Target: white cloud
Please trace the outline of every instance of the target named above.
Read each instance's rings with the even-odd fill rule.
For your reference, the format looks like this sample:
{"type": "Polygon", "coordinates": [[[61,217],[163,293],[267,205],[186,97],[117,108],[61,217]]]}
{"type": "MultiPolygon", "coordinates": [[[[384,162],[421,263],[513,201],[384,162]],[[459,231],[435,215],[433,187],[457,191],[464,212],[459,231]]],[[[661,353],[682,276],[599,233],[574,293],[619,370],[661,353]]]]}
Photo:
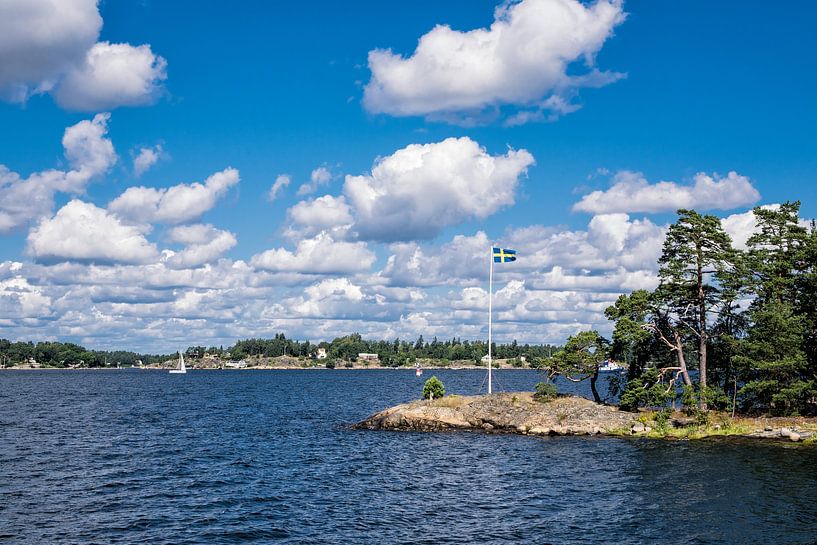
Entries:
{"type": "Polygon", "coordinates": [[[39,287],[31,284],[27,278],[19,274],[23,264],[12,262],[0,263],[0,326],[8,326],[13,325],[12,316],[16,319],[34,319],[47,317],[52,314],[52,299],[39,287]]]}
{"type": "Polygon", "coordinates": [[[154,54],[149,45],[112,44],[108,42],[101,42],[94,45],[88,52],[84,63],[80,66],[70,69],[57,87],[54,93],[59,105],[69,110],[90,111],[114,108],[120,106],[138,106],[155,103],[162,90],[162,83],[166,78],[166,59],[154,54]]]}
{"type": "Polygon", "coordinates": [[[299,202],[288,210],[288,217],[295,225],[288,234],[292,237],[307,236],[313,236],[318,233],[327,230],[336,232],[341,230],[345,231],[353,222],[351,207],[347,203],[343,196],[337,197],[326,195],[316,199],[299,202]]]}
{"type": "Polygon", "coordinates": [[[166,61],[151,51],[150,45],[112,44],[108,42],[96,42],[102,25],[97,0],[6,0],[0,4],[0,99],[15,102],[24,102],[33,94],[51,92],[61,106],[72,110],[89,111],[107,110],[120,106],[136,106],[153,103],[161,92],[161,85],[166,76],[166,61]]]}
{"type": "Polygon", "coordinates": [[[325,167],[318,167],[311,172],[310,178],[310,182],[307,183],[300,186],[297,192],[297,196],[302,196],[315,193],[318,189],[318,188],[327,184],[332,180],[332,173],[325,167]]]}
{"type": "Polygon", "coordinates": [[[710,210],[717,209],[726,210],[755,203],[761,196],[748,178],[731,171],[724,177],[702,173],[695,174],[693,185],[684,185],[673,182],[662,181],[651,185],[640,173],[621,171],[614,177],[612,186],[607,191],[595,191],[585,196],[573,206],[573,210],[597,214],[623,212],[642,212],[651,213],[675,211],[680,208],[693,208],[701,210],[710,210]]]}
{"type": "Polygon", "coordinates": [[[290,185],[291,181],[291,176],[284,174],[279,174],[276,178],[269,191],[267,197],[269,201],[274,201],[278,196],[280,192],[290,185]]]}
{"type": "Polygon", "coordinates": [[[281,248],[268,250],[253,257],[251,263],[254,267],[268,271],[281,272],[293,272],[311,274],[340,274],[362,272],[370,269],[375,260],[375,254],[362,242],[354,242],[334,241],[328,233],[320,233],[316,237],[299,241],[294,252],[281,248]]]}
{"type": "Polygon", "coordinates": [[[224,230],[219,230],[208,224],[195,224],[197,225],[177,226],[169,231],[168,236],[171,241],[187,245],[184,249],[178,252],[167,252],[166,262],[170,268],[182,269],[200,266],[213,261],[235,246],[237,242],[234,234],[224,230]]]}
{"type": "Polygon", "coordinates": [[[91,120],[84,120],[66,129],[62,141],[66,157],[72,169],[65,171],[53,169],[36,172],[25,178],[10,170],[5,165],[0,165],[0,234],[26,225],[29,221],[52,214],[55,193],[62,192],[77,194],[82,192],[91,180],[105,173],[115,164],[117,157],[112,143],[106,136],[109,113],[98,114],[91,120]]]}
{"type": "Polygon", "coordinates": [[[465,282],[479,281],[487,277],[488,263],[488,253],[492,243],[484,232],[480,231],[473,236],[455,235],[451,241],[439,246],[431,246],[423,247],[414,242],[390,244],[391,254],[380,274],[389,284],[401,286],[431,286],[452,283],[457,284],[465,282]]]}
{"type": "Polygon", "coordinates": [[[656,279],[657,260],[661,253],[666,227],[653,224],[648,219],[632,220],[626,214],[593,217],[585,232],[534,225],[509,230],[497,241],[492,241],[481,231],[472,236],[457,235],[449,242],[439,246],[410,243],[391,244],[386,266],[378,274],[379,278],[388,285],[410,286],[469,285],[485,283],[488,272],[489,248],[495,243],[518,250],[519,259],[512,264],[495,268],[495,275],[502,280],[541,278],[558,268],[560,279],[568,276],[576,279],[576,286],[592,289],[594,285],[604,292],[621,281],[634,282],[638,279],[656,279]],[[637,273],[625,279],[622,273],[637,273]],[[617,281],[610,281],[609,277],[617,277],[617,281]]]}
{"type": "Polygon", "coordinates": [[[158,253],[155,247],[145,239],[143,232],[136,227],[122,224],[105,210],[76,199],[62,207],[53,218],[45,219],[28,234],[27,253],[40,262],[72,261],[110,263],[145,263],[157,259],[158,253]]]}
{"type": "Polygon", "coordinates": [[[371,112],[400,116],[415,115],[448,116],[452,114],[478,115],[487,109],[510,105],[525,107],[529,111],[513,119],[518,123],[541,116],[542,110],[558,114],[575,109],[566,102],[578,88],[601,86],[621,78],[620,74],[599,71],[593,67],[594,58],[615,27],[626,19],[620,0],[599,0],[588,6],[576,0],[523,0],[519,2],[504,2],[495,10],[495,19],[490,28],[461,32],[440,24],[421,37],[414,53],[407,58],[388,50],[370,50],[368,62],[373,76],[365,88],[363,104],[371,112]],[[568,68],[582,60],[588,71],[578,75],[568,75],[568,68]]]}
{"type": "Polygon", "coordinates": [[[509,150],[505,155],[491,156],[476,142],[467,137],[450,138],[438,143],[410,145],[376,162],[370,174],[346,177],[344,188],[345,195],[354,212],[356,234],[363,239],[391,241],[433,238],[445,227],[475,218],[484,218],[513,203],[519,179],[534,162],[533,156],[525,150],[509,150]]]}
{"type": "Polygon", "coordinates": [[[287,302],[296,315],[319,318],[335,318],[350,315],[354,305],[363,301],[365,297],[361,288],[345,278],[334,278],[324,280],[314,285],[307,287],[304,291],[304,296],[291,300],[287,302]]]}
{"type": "Polygon", "coordinates": [[[62,74],[83,61],[86,53],[94,44],[102,26],[102,19],[99,14],[96,0],[61,0],[57,2],[46,0],[6,0],[0,4],[0,98],[16,102],[24,102],[30,94],[50,90],[62,74]]]}
{"type": "Polygon", "coordinates": [[[137,178],[141,176],[154,165],[158,162],[162,155],[163,149],[161,144],[156,144],[155,146],[149,147],[140,147],[133,160],[133,168],[134,174],[137,178]]]}
{"type": "Polygon", "coordinates": [[[119,216],[132,222],[145,223],[160,222],[170,224],[184,223],[197,218],[214,207],[219,198],[225,195],[229,189],[240,181],[239,170],[232,168],[225,169],[208,177],[203,184],[196,182],[189,184],[181,184],[166,188],[131,187],[110,203],[107,208],[119,216]]]}

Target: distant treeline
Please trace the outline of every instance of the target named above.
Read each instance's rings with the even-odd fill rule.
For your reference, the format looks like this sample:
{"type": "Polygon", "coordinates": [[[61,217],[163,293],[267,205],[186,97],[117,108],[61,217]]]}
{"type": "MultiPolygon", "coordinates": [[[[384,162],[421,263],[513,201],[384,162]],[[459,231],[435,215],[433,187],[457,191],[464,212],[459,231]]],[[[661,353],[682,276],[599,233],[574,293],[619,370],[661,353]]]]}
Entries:
{"type": "MultiPolygon", "coordinates": [[[[212,346],[192,346],[186,349],[185,357],[190,360],[202,359],[207,355],[223,359],[238,360],[250,357],[272,357],[286,356],[308,358],[316,357],[320,348],[324,349],[329,360],[356,361],[360,353],[378,353],[381,365],[396,366],[412,364],[418,359],[479,362],[487,352],[487,342],[462,340],[458,338],[443,341],[433,338],[429,343],[421,336],[414,341],[400,340],[367,340],[356,334],[336,338],[330,342],[314,343],[289,339],[281,332],[270,339],[252,339],[240,340],[228,348],[212,346]]],[[[15,342],[0,338],[0,366],[22,365],[34,360],[39,365],[50,367],[77,367],[134,366],[140,362],[146,365],[163,362],[172,359],[175,355],[147,354],[125,351],[102,351],[90,350],[72,343],[50,342],[15,342]]],[[[500,359],[518,359],[524,355],[530,364],[551,356],[559,348],[552,345],[539,345],[519,344],[514,340],[511,344],[494,344],[492,350],[494,357],[500,359]]]]}
{"type": "Polygon", "coordinates": [[[0,339],[0,367],[4,367],[35,362],[40,365],[51,367],[102,367],[109,365],[133,366],[141,362],[145,365],[165,361],[169,356],[149,354],[142,354],[126,351],[107,351],[89,350],[77,344],[57,342],[14,342],[4,339],[0,339]]]}
{"type": "MultiPolygon", "coordinates": [[[[373,353],[378,355],[382,365],[397,366],[413,363],[418,359],[429,359],[455,361],[470,361],[477,362],[488,353],[487,342],[465,340],[454,338],[442,341],[435,337],[429,342],[421,335],[414,341],[397,339],[393,340],[365,340],[359,333],[336,338],[330,342],[314,343],[289,339],[282,333],[276,335],[271,339],[252,339],[240,340],[230,348],[196,346],[188,348],[185,355],[190,359],[196,359],[208,354],[235,359],[241,359],[254,356],[265,357],[291,356],[296,357],[316,357],[319,349],[325,349],[328,358],[350,361],[356,361],[360,353],[373,353]]],[[[492,351],[494,358],[509,359],[525,356],[528,361],[534,361],[551,356],[559,347],[547,344],[541,345],[520,344],[515,340],[509,344],[493,344],[492,351]]]]}

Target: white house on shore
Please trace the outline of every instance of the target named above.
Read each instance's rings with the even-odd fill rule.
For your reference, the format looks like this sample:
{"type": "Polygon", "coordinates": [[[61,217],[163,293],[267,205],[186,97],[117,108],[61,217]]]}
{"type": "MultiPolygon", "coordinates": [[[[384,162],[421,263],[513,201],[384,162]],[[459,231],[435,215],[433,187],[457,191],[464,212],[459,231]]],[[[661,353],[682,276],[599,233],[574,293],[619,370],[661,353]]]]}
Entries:
{"type": "Polygon", "coordinates": [[[325,348],[321,347],[320,346],[317,350],[316,357],[318,359],[326,359],[327,357],[327,353],[325,348]]]}
{"type": "Polygon", "coordinates": [[[358,356],[358,361],[371,362],[379,362],[379,358],[378,354],[374,353],[359,353],[358,356]]]}

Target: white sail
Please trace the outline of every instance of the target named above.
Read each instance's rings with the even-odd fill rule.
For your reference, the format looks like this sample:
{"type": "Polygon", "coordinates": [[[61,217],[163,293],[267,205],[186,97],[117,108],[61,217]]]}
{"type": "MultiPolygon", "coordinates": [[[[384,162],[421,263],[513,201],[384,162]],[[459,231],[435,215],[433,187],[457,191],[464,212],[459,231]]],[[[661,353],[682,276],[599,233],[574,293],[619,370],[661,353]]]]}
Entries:
{"type": "Polygon", "coordinates": [[[173,369],[169,371],[172,374],[182,374],[186,373],[186,368],[183,356],[183,355],[179,350],[179,365],[178,369],[173,369]]]}

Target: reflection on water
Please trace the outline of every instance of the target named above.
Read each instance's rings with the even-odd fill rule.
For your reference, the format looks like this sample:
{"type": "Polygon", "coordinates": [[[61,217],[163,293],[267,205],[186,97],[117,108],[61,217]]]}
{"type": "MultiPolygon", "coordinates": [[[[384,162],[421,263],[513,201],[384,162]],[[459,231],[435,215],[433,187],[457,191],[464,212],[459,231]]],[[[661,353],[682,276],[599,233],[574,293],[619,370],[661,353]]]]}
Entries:
{"type": "MultiPolygon", "coordinates": [[[[185,376],[149,371],[0,372],[0,540],[7,543],[380,543],[576,543],[756,543],[817,543],[817,448],[745,442],[670,442],[572,437],[545,438],[467,433],[424,434],[353,431],[344,426],[387,406],[418,397],[423,382],[410,371],[194,371],[185,376]]],[[[484,371],[435,371],[451,393],[476,394],[484,378],[484,371]]],[[[533,371],[500,371],[499,382],[507,390],[531,390],[539,378],[533,371]]]]}

